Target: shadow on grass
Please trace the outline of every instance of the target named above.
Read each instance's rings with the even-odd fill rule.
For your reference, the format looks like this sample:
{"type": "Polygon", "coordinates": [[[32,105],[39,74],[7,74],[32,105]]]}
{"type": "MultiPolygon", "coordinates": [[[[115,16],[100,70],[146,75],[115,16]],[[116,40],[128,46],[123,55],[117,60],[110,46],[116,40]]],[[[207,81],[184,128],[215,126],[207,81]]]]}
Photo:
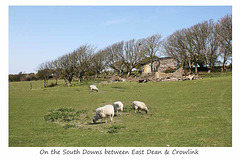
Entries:
{"type": "Polygon", "coordinates": [[[124,87],[118,86],[114,86],[111,88],[118,89],[127,89],[124,87]]]}
{"type": "Polygon", "coordinates": [[[106,122],[98,122],[96,123],[87,123],[87,125],[95,125],[100,124],[104,124],[106,122]]]}

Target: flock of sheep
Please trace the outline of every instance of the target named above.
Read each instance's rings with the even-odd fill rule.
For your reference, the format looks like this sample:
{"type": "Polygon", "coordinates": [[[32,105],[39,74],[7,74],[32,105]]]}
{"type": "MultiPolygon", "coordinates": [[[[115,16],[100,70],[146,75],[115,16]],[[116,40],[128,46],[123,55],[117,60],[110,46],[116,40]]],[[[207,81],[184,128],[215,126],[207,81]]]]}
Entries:
{"type": "MultiPolygon", "coordinates": [[[[93,118],[93,122],[96,123],[99,119],[103,120],[102,119],[110,118],[110,121],[112,121],[115,113],[117,116],[119,111],[123,111],[123,105],[121,101],[116,101],[118,102],[114,102],[113,105],[106,105],[102,107],[97,108],[96,110],[96,114],[93,118]]],[[[148,113],[148,109],[144,102],[137,101],[133,101],[133,110],[134,108],[135,112],[141,110],[146,112],[147,113],[148,113]]],[[[91,91],[99,91],[97,87],[94,85],[90,85],[89,87],[91,91]]],[[[106,119],[105,122],[106,123],[107,123],[106,119]]]]}

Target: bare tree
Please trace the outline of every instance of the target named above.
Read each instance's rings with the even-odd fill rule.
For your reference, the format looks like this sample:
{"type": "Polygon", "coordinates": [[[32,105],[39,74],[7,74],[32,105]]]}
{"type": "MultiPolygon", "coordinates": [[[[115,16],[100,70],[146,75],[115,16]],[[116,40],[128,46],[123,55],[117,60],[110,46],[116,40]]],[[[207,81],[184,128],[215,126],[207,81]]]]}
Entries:
{"type": "Polygon", "coordinates": [[[81,46],[76,50],[74,51],[72,55],[73,61],[75,65],[74,68],[76,74],[78,78],[78,82],[80,83],[83,78],[83,77],[87,71],[91,69],[90,67],[91,65],[91,61],[95,51],[95,47],[94,47],[90,45],[86,44],[81,46]]]}
{"type": "Polygon", "coordinates": [[[124,48],[124,42],[122,41],[117,43],[116,43],[104,49],[104,51],[106,54],[106,58],[108,66],[113,69],[117,71],[118,73],[118,75],[122,75],[125,67],[121,55],[123,55],[124,50],[123,46],[124,48]]]}
{"type": "Polygon", "coordinates": [[[126,42],[125,43],[124,47],[124,51],[121,56],[124,64],[126,67],[128,74],[127,73],[128,78],[130,76],[132,71],[145,56],[145,54],[143,46],[143,40],[139,40],[137,41],[133,39],[126,42]]]}
{"type": "Polygon", "coordinates": [[[219,49],[219,42],[217,38],[217,33],[215,31],[215,25],[213,21],[214,20],[209,20],[208,25],[208,37],[207,41],[205,45],[205,47],[206,51],[205,49],[206,65],[207,63],[209,67],[209,71],[213,71],[214,66],[220,54],[219,49]]]}
{"type": "Polygon", "coordinates": [[[201,23],[199,23],[189,28],[188,33],[189,31],[188,36],[190,37],[191,43],[190,41],[191,47],[192,47],[194,52],[191,52],[192,60],[193,64],[194,62],[195,69],[195,73],[198,74],[197,66],[199,65],[201,68],[203,65],[205,61],[206,63],[205,56],[205,45],[207,41],[208,35],[208,23],[209,22],[205,21],[201,23]]]}
{"type": "Polygon", "coordinates": [[[194,46],[194,41],[192,35],[192,31],[188,28],[183,30],[184,32],[185,37],[186,49],[188,60],[189,71],[190,73],[193,66],[195,50],[196,50],[194,46]]]}
{"type": "Polygon", "coordinates": [[[178,30],[171,35],[166,38],[163,44],[164,52],[167,55],[172,57],[178,62],[179,66],[183,67],[185,65],[188,63],[187,58],[188,60],[188,56],[186,50],[185,35],[184,30],[178,30]]]}
{"type": "Polygon", "coordinates": [[[59,78],[63,78],[65,82],[65,85],[67,85],[67,81],[65,71],[66,73],[65,67],[66,69],[66,63],[64,57],[65,56],[60,56],[62,57],[59,57],[55,60],[53,62],[53,67],[55,72],[53,73],[55,74],[57,79],[59,78]]]}
{"type": "Polygon", "coordinates": [[[56,81],[55,83],[57,86],[58,80],[59,79],[60,79],[62,75],[62,70],[59,63],[59,59],[55,59],[57,60],[54,60],[51,62],[53,71],[53,77],[54,77],[56,81]]]}
{"type": "Polygon", "coordinates": [[[153,66],[154,58],[159,55],[161,54],[159,53],[161,48],[162,42],[162,36],[160,34],[156,34],[146,38],[144,42],[144,48],[146,52],[146,56],[147,56],[150,58],[151,68],[152,73],[154,68],[153,66]]]}
{"type": "Polygon", "coordinates": [[[230,59],[232,56],[232,15],[227,15],[217,22],[216,27],[216,31],[218,40],[220,44],[220,52],[223,54],[221,55],[223,59],[222,66],[222,68],[223,72],[226,68],[225,66],[228,59],[230,59]]]}
{"type": "MultiPolygon", "coordinates": [[[[198,64],[201,68],[202,67],[204,63],[209,66],[210,70],[213,70],[213,68],[219,56],[219,46],[220,42],[219,35],[216,31],[217,29],[221,30],[221,29],[217,27],[213,21],[214,20],[208,20],[210,21],[205,21],[192,26],[190,28],[179,30],[175,32],[166,39],[163,46],[164,46],[164,50],[167,55],[171,56],[177,60],[179,64],[180,64],[184,65],[188,63],[190,72],[193,65],[195,66],[195,71],[196,75],[198,72],[197,68],[198,64]]],[[[224,49],[231,49],[231,44],[230,47],[221,48],[224,50],[222,51],[227,51],[224,49]]],[[[226,53],[230,53],[231,55],[231,52],[224,52],[226,53]]],[[[231,33],[229,36],[230,37],[231,33]]]]}
{"type": "Polygon", "coordinates": [[[52,73],[53,72],[51,67],[51,63],[52,62],[48,61],[46,62],[45,62],[39,65],[38,69],[37,74],[38,79],[43,79],[44,81],[44,87],[45,89],[48,85],[48,80],[52,73]]]}
{"type": "Polygon", "coordinates": [[[96,79],[100,73],[105,69],[106,69],[106,52],[105,54],[104,50],[100,50],[94,55],[93,56],[91,62],[93,70],[94,70],[95,75],[96,79]]]}
{"type": "Polygon", "coordinates": [[[72,80],[75,73],[73,72],[75,72],[74,69],[74,65],[75,65],[73,61],[74,60],[72,55],[73,54],[69,53],[64,55],[58,59],[59,66],[62,71],[62,77],[64,78],[65,84],[66,85],[71,85],[72,80]]]}

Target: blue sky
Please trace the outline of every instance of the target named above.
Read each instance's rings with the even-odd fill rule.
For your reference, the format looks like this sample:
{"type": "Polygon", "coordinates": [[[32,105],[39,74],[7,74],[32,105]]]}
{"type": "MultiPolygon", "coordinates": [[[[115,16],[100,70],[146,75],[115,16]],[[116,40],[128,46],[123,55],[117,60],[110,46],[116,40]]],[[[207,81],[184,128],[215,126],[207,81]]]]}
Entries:
{"type": "Polygon", "coordinates": [[[143,6],[139,7],[135,6],[131,7],[123,6],[111,6],[107,7],[93,6],[86,7],[82,6],[57,7],[49,6],[31,6],[27,7],[17,6],[11,6],[9,9],[9,74],[15,74],[22,72],[28,73],[31,72],[36,72],[38,65],[48,60],[53,60],[62,55],[72,51],[82,45],[87,43],[94,45],[99,49],[103,48],[118,41],[143,38],[150,36],[157,33],[162,34],[163,38],[171,34],[176,30],[189,27],[202,21],[212,19],[215,21],[228,14],[232,13],[232,6],[197,6],[193,7],[159,6],[143,6]]]}

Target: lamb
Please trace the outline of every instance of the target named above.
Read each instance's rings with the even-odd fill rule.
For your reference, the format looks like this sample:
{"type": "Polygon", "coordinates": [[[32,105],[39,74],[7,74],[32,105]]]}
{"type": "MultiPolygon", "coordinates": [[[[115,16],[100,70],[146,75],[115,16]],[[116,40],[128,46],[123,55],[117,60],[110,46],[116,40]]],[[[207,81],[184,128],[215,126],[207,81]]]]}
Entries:
{"type": "Polygon", "coordinates": [[[90,85],[89,87],[91,91],[96,90],[98,92],[99,91],[97,87],[94,85],[90,85]]]}
{"type": "Polygon", "coordinates": [[[118,111],[123,111],[123,105],[121,101],[116,101],[118,102],[114,102],[113,104],[115,115],[117,113],[118,116],[118,111]]]}
{"type": "Polygon", "coordinates": [[[135,114],[137,109],[138,111],[141,110],[146,112],[147,113],[148,113],[148,109],[146,105],[145,104],[145,103],[138,101],[133,101],[133,109],[135,110],[135,114]]]}
{"type": "MultiPolygon", "coordinates": [[[[105,105],[105,106],[97,108],[96,110],[96,114],[93,118],[93,123],[96,123],[97,120],[100,119],[109,117],[110,119],[110,123],[113,119],[114,113],[114,109],[113,105],[105,105]]],[[[107,123],[106,119],[105,122],[106,123],[107,123]]]]}

